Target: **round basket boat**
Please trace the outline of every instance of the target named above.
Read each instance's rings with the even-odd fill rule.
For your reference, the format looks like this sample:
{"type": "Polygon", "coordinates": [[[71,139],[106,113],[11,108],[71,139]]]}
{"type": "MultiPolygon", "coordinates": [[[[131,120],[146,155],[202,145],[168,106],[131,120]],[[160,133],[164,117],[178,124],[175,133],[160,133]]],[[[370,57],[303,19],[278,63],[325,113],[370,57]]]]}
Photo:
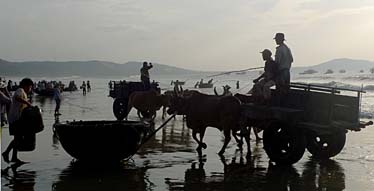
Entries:
{"type": "Polygon", "coordinates": [[[59,123],[54,125],[54,129],[56,134],[59,139],[62,146],[69,155],[79,160],[98,161],[118,161],[129,157],[135,153],[143,138],[148,126],[142,122],[134,121],[72,121],[74,122],[59,123]]]}

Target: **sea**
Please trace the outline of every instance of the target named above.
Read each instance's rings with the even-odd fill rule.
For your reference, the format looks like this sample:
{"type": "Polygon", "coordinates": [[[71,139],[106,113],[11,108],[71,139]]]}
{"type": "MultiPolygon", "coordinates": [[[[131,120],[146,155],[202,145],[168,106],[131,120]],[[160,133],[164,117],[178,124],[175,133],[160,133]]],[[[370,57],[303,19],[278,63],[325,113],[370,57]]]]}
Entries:
{"type": "MultiPolygon", "coordinates": [[[[303,190],[334,191],[349,190],[370,191],[374,190],[374,126],[370,126],[358,132],[348,132],[345,146],[341,153],[329,160],[321,161],[312,158],[307,150],[300,161],[291,166],[277,166],[270,162],[265,152],[261,141],[256,141],[252,133],[251,145],[252,155],[247,161],[245,152],[238,151],[236,143],[232,139],[223,157],[219,157],[217,153],[223,144],[223,133],[214,128],[208,128],[204,140],[207,144],[207,149],[203,150],[203,157],[199,158],[195,150],[197,145],[193,139],[191,132],[183,121],[181,116],[177,116],[176,120],[172,120],[151,139],[130,159],[119,164],[98,163],[92,164],[85,164],[72,158],[64,149],[53,132],[55,102],[52,98],[35,95],[33,99],[33,105],[39,106],[42,110],[45,129],[36,135],[36,149],[31,152],[19,152],[19,159],[29,162],[20,166],[8,164],[1,160],[1,190],[45,191],[49,190],[54,191],[145,190],[270,190],[303,190]]],[[[116,80],[139,81],[139,76],[104,78],[85,78],[77,76],[68,76],[59,78],[43,77],[33,77],[33,81],[46,80],[62,81],[65,85],[74,80],[79,87],[82,82],[89,80],[93,90],[83,97],[81,89],[75,92],[63,92],[62,97],[60,122],[79,120],[115,120],[112,110],[113,98],[109,97],[108,81],[116,80]]],[[[369,121],[374,119],[374,74],[364,73],[347,73],[341,74],[316,74],[306,75],[292,74],[292,82],[309,83],[337,87],[364,90],[361,103],[360,116],[362,121],[369,121]]],[[[172,89],[171,80],[187,81],[183,89],[194,89],[195,83],[201,79],[207,81],[212,78],[218,93],[222,92],[222,86],[229,85],[233,93],[247,93],[252,86],[252,80],[260,74],[256,71],[243,74],[232,74],[213,77],[203,74],[185,75],[151,76],[152,80],[157,81],[163,91],[172,89]],[[235,87],[239,80],[239,90],[235,87]]],[[[12,139],[7,126],[1,128],[1,146],[2,152],[12,139]]],[[[162,124],[161,113],[159,111],[155,120],[156,128],[162,124]]],[[[134,108],[129,115],[129,120],[139,120],[134,108]]],[[[213,94],[213,89],[201,89],[202,93],[213,94]]],[[[6,77],[14,81],[20,81],[21,77],[6,77]]]]}

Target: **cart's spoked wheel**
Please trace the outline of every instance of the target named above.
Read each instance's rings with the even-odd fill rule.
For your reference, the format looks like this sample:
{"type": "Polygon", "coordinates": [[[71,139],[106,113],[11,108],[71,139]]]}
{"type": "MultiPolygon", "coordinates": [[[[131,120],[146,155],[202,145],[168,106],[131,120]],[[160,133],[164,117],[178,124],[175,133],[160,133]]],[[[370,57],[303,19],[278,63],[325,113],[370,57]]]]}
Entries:
{"type": "Polygon", "coordinates": [[[118,120],[123,120],[128,114],[127,108],[128,106],[128,101],[126,99],[120,98],[116,98],[113,103],[113,112],[115,116],[118,120]]]}
{"type": "Polygon", "coordinates": [[[307,149],[315,158],[326,159],[335,156],[340,153],[342,149],[343,149],[346,141],[346,132],[344,131],[340,131],[331,134],[325,135],[319,135],[314,132],[310,132],[306,133],[307,143],[307,149]]]}
{"type": "Polygon", "coordinates": [[[289,165],[295,163],[301,159],[305,151],[306,144],[305,137],[302,131],[298,127],[287,126],[287,124],[277,123],[272,123],[263,131],[263,138],[264,148],[269,158],[275,163],[280,164],[289,165]]]}

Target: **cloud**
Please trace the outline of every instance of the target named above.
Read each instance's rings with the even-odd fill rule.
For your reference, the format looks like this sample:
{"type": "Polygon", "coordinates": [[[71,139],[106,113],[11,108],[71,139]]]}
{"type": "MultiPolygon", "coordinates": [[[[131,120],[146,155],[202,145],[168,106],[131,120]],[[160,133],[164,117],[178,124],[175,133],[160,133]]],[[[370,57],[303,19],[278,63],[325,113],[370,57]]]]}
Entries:
{"type": "Polygon", "coordinates": [[[234,1],[220,0],[161,0],[155,1],[139,0],[39,0],[27,1],[14,0],[6,2],[1,0],[0,24],[2,28],[0,35],[0,51],[4,59],[15,60],[72,59],[96,59],[123,62],[130,60],[141,60],[145,59],[185,67],[205,70],[212,69],[224,70],[245,68],[249,65],[255,66],[263,63],[258,52],[265,48],[276,49],[272,38],[277,31],[286,33],[287,42],[294,52],[297,61],[294,65],[305,65],[316,64],[329,58],[342,57],[357,57],[373,59],[373,54],[368,51],[373,49],[374,42],[369,33],[374,30],[374,1],[370,0],[353,1],[343,0],[331,0],[327,1],[313,0],[238,0],[234,1]],[[357,51],[356,46],[366,49],[357,51]],[[325,43],[334,45],[333,49],[325,43]]]}

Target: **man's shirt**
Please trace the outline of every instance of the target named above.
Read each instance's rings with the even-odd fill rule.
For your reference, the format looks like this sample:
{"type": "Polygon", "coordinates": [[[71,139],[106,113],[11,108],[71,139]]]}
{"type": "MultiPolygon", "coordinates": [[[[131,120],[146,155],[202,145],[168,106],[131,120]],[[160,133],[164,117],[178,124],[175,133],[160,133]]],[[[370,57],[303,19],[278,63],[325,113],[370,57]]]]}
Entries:
{"type": "Polygon", "coordinates": [[[293,62],[293,57],[291,51],[286,44],[281,44],[276,48],[275,61],[278,65],[279,70],[288,69],[292,68],[291,67],[291,63],[293,62]]]}

